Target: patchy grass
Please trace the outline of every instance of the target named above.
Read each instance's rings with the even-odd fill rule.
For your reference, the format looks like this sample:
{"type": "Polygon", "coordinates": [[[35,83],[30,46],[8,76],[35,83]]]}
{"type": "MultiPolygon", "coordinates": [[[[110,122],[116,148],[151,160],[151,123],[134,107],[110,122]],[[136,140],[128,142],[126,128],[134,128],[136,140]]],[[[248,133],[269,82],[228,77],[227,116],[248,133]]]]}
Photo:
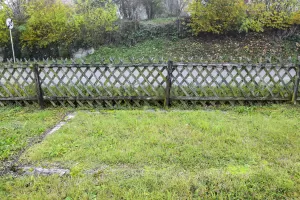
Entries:
{"type": "MultiPolygon", "coordinates": [[[[109,111],[98,114],[93,113],[79,112],[75,119],[70,122],[56,134],[50,136],[42,143],[37,145],[28,152],[27,159],[32,162],[47,163],[59,162],[65,167],[71,168],[77,162],[84,163],[86,168],[97,168],[99,164],[117,165],[122,164],[142,167],[146,165],[163,166],[174,165],[181,168],[197,167],[202,169],[218,167],[230,164],[237,165],[249,165],[259,163],[263,160],[271,162],[285,155],[283,151],[277,152],[285,147],[293,147],[298,148],[295,142],[300,142],[298,138],[300,129],[297,125],[300,115],[293,111],[294,117],[281,116],[283,110],[270,112],[272,118],[261,112],[252,112],[246,115],[231,111],[224,112],[200,110],[189,112],[158,112],[152,113],[141,111],[109,111]],[[274,141],[272,145],[265,145],[270,141],[274,141]]],[[[297,159],[290,155],[291,151],[287,150],[286,155],[291,158],[297,159]]]]}
{"type": "Polygon", "coordinates": [[[299,197],[299,190],[295,182],[286,172],[276,171],[267,167],[259,168],[254,171],[250,170],[244,172],[243,167],[233,167],[222,169],[210,169],[194,172],[184,170],[180,171],[168,168],[160,169],[147,168],[140,170],[132,170],[128,169],[118,170],[102,170],[93,175],[61,177],[56,176],[38,177],[20,177],[16,179],[9,177],[3,178],[0,184],[0,195],[6,199],[20,199],[24,200],[28,199],[142,199],[243,199],[283,199],[290,197],[295,199],[299,197]]]}
{"type": "Polygon", "coordinates": [[[273,55],[273,61],[275,61],[274,57],[280,57],[286,60],[289,56],[296,58],[298,49],[297,51],[296,43],[292,41],[284,40],[274,42],[274,38],[265,34],[258,34],[252,33],[245,36],[241,35],[235,37],[233,36],[203,36],[196,38],[190,38],[171,40],[161,38],[157,39],[149,40],[142,42],[130,47],[124,46],[103,46],[97,50],[94,54],[88,57],[88,60],[99,60],[104,57],[107,61],[111,57],[117,59],[121,58],[128,62],[130,57],[140,58],[143,57],[147,58],[149,57],[169,59],[176,61],[182,57],[185,59],[192,57],[197,61],[199,60],[215,62],[228,62],[232,58],[236,63],[240,57],[246,57],[251,59],[255,62],[257,62],[261,56],[266,57],[273,55]]]}
{"type": "Polygon", "coordinates": [[[65,112],[66,111],[61,109],[53,110],[36,110],[36,108],[5,107],[1,107],[0,110],[0,170],[3,166],[3,163],[11,158],[15,155],[22,149],[28,145],[29,141],[32,141],[36,139],[46,130],[51,127],[55,124],[61,119],[65,112]]]}
{"type": "Polygon", "coordinates": [[[22,158],[23,164],[29,164],[35,166],[51,167],[58,166],[71,169],[71,176],[61,177],[56,176],[40,177],[20,177],[16,179],[8,176],[2,178],[0,185],[0,196],[12,199],[121,199],[216,199],[273,199],[300,198],[300,162],[299,158],[300,148],[300,129],[299,125],[300,107],[282,106],[264,107],[228,107],[212,110],[178,111],[174,110],[169,112],[137,111],[103,111],[96,113],[78,112],[76,118],[54,134],[49,136],[41,143],[31,148],[22,158]]]}

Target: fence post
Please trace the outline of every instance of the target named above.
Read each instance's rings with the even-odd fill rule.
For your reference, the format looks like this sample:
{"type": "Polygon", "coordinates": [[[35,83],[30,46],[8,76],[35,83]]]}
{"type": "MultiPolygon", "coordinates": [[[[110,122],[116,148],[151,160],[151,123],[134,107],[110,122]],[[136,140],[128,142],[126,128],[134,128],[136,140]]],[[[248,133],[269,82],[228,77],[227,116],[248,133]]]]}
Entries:
{"type": "Polygon", "coordinates": [[[296,65],[296,77],[295,82],[293,95],[292,99],[292,103],[296,104],[297,102],[298,94],[299,90],[300,76],[300,55],[298,58],[298,61],[296,65]]]}
{"type": "Polygon", "coordinates": [[[170,61],[169,59],[167,69],[166,85],[165,98],[164,107],[167,108],[171,105],[170,96],[171,89],[172,85],[172,79],[173,65],[173,61],[170,61]]]}
{"type": "Polygon", "coordinates": [[[35,79],[36,89],[38,103],[41,109],[45,108],[44,107],[44,102],[43,93],[42,89],[41,84],[39,73],[39,65],[35,63],[33,67],[35,79]]]}

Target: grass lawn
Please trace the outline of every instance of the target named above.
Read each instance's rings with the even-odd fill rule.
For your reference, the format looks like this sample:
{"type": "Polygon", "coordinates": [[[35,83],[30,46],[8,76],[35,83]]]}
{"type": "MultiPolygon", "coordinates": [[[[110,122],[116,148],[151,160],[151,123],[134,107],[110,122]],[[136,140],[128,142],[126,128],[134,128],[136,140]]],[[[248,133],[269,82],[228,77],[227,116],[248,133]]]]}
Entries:
{"type": "Polygon", "coordinates": [[[295,43],[296,42],[285,40],[275,42],[272,37],[261,34],[248,34],[247,36],[233,37],[212,37],[208,38],[204,37],[194,38],[190,38],[171,40],[160,38],[145,41],[139,43],[134,46],[116,46],[110,45],[101,47],[92,55],[87,58],[88,61],[96,60],[98,63],[103,57],[108,63],[110,57],[115,58],[119,62],[118,58],[122,58],[126,63],[130,61],[129,57],[134,57],[135,59],[144,57],[146,59],[142,62],[148,62],[148,57],[156,58],[155,63],[162,57],[166,60],[170,59],[174,61],[179,61],[182,56],[186,60],[192,56],[197,61],[199,60],[213,62],[229,62],[231,58],[235,59],[235,62],[239,62],[239,57],[244,57],[251,58],[253,62],[257,62],[261,56],[267,57],[271,55],[273,56],[272,62],[276,62],[275,57],[280,57],[285,60],[290,56],[297,59],[297,51],[295,43]]]}
{"type": "Polygon", "coordinates": [[[29,142],[38,139],[38,137],[42,135],[44,131],[53,126],[62,118],[65,113],[65,111],[61,109],[59,110],[36,110],[36,108],[4,107],[6,108],[0,108],[0,172],[4,166],[4,162],[9,161],[24,148],[28,145],[29,142]]]}
{"type": "Polygon", "coordinates": [[[180,111],[172,110],[168,112],[158,111],[101,111],[97,113],[78,111],[76,117],[54,134],[48,136],[43,142],[32,147],[21,158],[22,163],[27,166],[51,168],[57,167],[70,169],[70,175],[61,177],[55,175],[47,176],[25,176],[13,177],[8,175],[0,178],[0,199],[154,199],[273,199],[300,198],[300,107],[283,106],[249,107],[228,107],[216,109],[202,109],[191,111],[180,111]]]}

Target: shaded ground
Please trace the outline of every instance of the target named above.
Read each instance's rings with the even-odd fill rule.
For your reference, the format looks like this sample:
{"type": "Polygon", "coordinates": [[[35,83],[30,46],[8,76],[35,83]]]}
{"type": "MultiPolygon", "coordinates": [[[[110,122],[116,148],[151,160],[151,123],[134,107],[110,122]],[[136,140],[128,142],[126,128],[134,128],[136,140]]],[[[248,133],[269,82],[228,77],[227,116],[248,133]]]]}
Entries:
{"type": "Polygon", "coordinates": [[[179,111],[173,110],[169,112],[152,110],[142,111],[103,111],[91,113],[84,111],[78,111],[76,117],[52,135],[48,135],[43,142],[34,146],[24,153],[20,161],[23,166],[31,166],[45,168],[65,168],[70,170],[69,175],[60,177],[56,175],[46,176],[21,176],[14,178],[7,175],[0,178],[0,198],[17,199],[152,199],[172,199],[213,198],[262,199],[299,198],[300,194],[300,146],[299,128],[300,108],[282,105],[280,106],[250,107],[226,107],[210,110],[201,108],[193,111],[179,111]]]}

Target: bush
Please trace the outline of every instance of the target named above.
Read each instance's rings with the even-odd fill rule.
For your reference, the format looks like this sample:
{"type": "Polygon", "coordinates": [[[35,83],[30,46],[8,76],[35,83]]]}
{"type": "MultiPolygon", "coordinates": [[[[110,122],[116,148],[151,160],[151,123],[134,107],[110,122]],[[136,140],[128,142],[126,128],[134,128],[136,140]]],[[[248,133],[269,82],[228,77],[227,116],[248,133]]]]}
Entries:
{"type": "Polygon", "coordinates": [[[300,13],[296,12],[295,8],[300,5],[297,0],[252,0],[250,4],[245,4],[243,0],[211,0],[205,3],[202,1],[194,0],[189,6],[189,11],[191,14],[191,26],[193,31],[197,36],[200,32],[225,33],[231,31],[247,32],[249,31],[262,32],[266,29],[277,29],[284,30],[289,28],[294,24],[300,24],[300,13]]]}
{"type": "Polygon", "coordinates": [[[25,10],[26,14],[28,18],[24,27],[21,31],[21,38],[23,45],[31,47],[36,46],[41,47],[45,47],[53,43],[57,43],[61,42],[70,43],[73,39],[72,35],[68,34],[70,29],[74,23],[71,17],[74,14],[72,8],[58,1],[50,3],[46,0],[33,0],[26,5],[25,10]]]}
{"type": "Polygon", "coordinates": [[[265,4],[261,3],[252,3],[254,4],[249,4],[246,9],[247,15],[243,21],[243,22],[239,30],[241,32],[245,31],[246,32],[252,31],[257,32],[263,32],[264,30],[264,24],[263,15],[265,11],[265,4]]]}
{"type": "Polygon", "coordinates": [[[239,31],[244,31],[249,32],[247,31],[263,32],[265,28],[278,29],[286,29],[290,27],[293,23],[291,20],[294,12],[293,8],[296,8],[297,2],[293,0],[279,1],[268,1],[254,0],[251,4],[247,5],[247,13],[248,13],[247,17],[244,21],[239,31]]]}
{"type": "Polygon", "coordinates": [[[243,0],[211,0],[206,3],[201,2],[203,1],[198,1],[194,0],[189,6],[188,10],[191,14],[191,21],[192,19],[191,26],[193,31],[196,35],[201,32],[210,32],[219,34],[224,33],[230,31],[238,30],[242,23],[246,15],[246,8],[243,0]]]}
{"type": "Polygon", "coordinates": [[[36,47],[43,48],[54,44],[65,47],[71,45],[76,46],[80,43],[80,47],[91,45],[93,45],[102,39],[103,33],[114,30],[114,22],[117,18],[116,13],[116,8],[111,2],[99,7],[92,6],[91,1],[85,1],[72,6],[61,3],[59,0],[51,2],[44,0],[32,0],[25,6],[26,10],[27,20],[21,31],[22,32],[21,36],[22,44],[28,47],[36,47]]]}
{"type": "Polygon", "coordinates": [[[76,16],[75,16],[77,24],[76,35],[75,46],[87,47],[94,46],[99,46],[105,42],[105,34],[112,31],[116,30],[117,26],[115,24],[118,18],[116,12],[117,14],[117,8],[112,2],[104,3],[101,5],[95,6],[93,0],[88,0],[80,2],[76,5],[76,16]]]}
{"type": "Polygon", "coordinates": [[[300,23],[300,11],[296,11],[298,12],[294,12],[291,17],[290,23],[295,25],[299,25],[300,23]]]}

